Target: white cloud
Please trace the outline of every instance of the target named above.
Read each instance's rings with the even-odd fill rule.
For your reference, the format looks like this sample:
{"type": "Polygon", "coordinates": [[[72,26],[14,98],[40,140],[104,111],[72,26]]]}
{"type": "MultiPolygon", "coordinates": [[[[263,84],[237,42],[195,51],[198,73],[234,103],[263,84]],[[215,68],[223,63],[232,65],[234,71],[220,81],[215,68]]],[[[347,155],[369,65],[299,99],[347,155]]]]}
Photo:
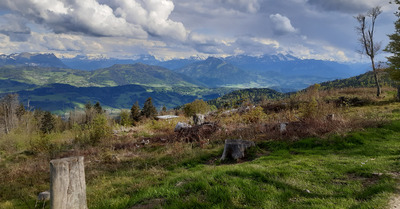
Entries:
{"type": "Polygon", "coordinates": [[[39,24],[43,24],[56,33],[60,33],[83,34],[93,36],[104,36],[127,37],[145,39],[149,34],[153,36],[166,37],[174,39],[183,40],[186,38],[186,30],[182,23],[173,21],[169,17],[174,8],[174,3],[170,0],[110,0],[108,4],[100,3],[95,0],[43,0],[39,1],[33,0],[22,0],[18,1],[12,0],[4,0],[0,2],[0,8],[4,8],[18,13],[25,17],[33,20],[39,24]]]}
{"type": "Polygon", "coordinates": [[[298,30],[293,27],[289,18],[278,13],[276,14],[271,14],[269,17],[273,25],[274,32],[279,35],[285,35],[283,34],[293,33],[298,32],[296,31],[298,30]]]}

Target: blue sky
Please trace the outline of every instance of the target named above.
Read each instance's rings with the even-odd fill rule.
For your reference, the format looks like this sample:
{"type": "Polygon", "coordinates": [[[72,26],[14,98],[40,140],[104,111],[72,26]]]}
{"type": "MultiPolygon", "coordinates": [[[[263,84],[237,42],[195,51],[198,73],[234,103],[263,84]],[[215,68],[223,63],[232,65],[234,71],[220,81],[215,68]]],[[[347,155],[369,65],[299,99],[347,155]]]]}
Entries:
{"type": "MultiPolygon", "coordinates": [[[[139,54],[150,54],[162,59],[183,58],[193,56],[226,56],[243,54],[247,55],[278,54],[276,53],[289,54],[301,58],[333,60],[344,62],[358,62],[366,60],[356,52],[359,47],[355,30],[356,21],[353,17],[379,4],[383,11],[377,22],[377,41],[381,41],[384,47],[388,42],[387,34],[393,33],[396,5],[389,5],[389,0],[226,0],[42,0],[1,0],[0,5],[0,53],[7,54],[18,52],[51,52],[59,56],[69,57],[79,55],[131,58],[139,54]]],[[[384,60],[384,53],[378,59],[384,60]]]]}

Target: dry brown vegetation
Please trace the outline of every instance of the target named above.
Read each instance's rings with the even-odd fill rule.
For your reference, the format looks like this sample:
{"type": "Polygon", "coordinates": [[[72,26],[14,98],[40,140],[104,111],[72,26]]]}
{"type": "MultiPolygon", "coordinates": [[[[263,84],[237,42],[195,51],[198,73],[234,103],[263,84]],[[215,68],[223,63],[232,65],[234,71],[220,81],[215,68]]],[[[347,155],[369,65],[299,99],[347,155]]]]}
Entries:
{"type": "MultiPolygon", "coordinates": [[[[278,140],[288,140],[292,141],[307,137],[325,137],[331,134],[344,134],[350,131],[378,125],[390,119],[390,113],[394,111],[400,111],[399,103],[393,103],[395,89],[383,88],[384,95],[380,98],[372,96],[376,89],[356,89],[352,88],[320,91],[316,85],[303,92],[293,95],[289,98],[276,101],[265,101],[261,104],[251,105],[247,104],[237,110],[231,111],[222,109],[207,115],[205,124],[197,126],[178,132],[173,131],[178,121],[191,123],[191,118],[186,118],[182,112],[179,118],[167,120],[158,120],[146,119],[139,122],[134,126],[123,127],[104,115],[96,119],[97,115],[90,115],[92,122],[85,124],[85,114],[72,113],[70,122],[58,120],[57,128],[53,132],[46,134],[41,133],[38,121],[31,112],[27,112],[19,121],[14,129],[5,134],[0,134],[0,180],[2,189],[0,193],[0,206],[6,202],[17,200],[18,204],[30,204],[37,194],[48,189],[49,174],[48,163],[51,159],[78,155],[85,156],[88,182],[94,177],[123,168],[131,167],[139,169],[148,167],[157,170],[157,175],[161,175],[164,169],[179,162],[190,160],[191,156],[202,155],[204,148],[220,147],[225,139],[243,139],[255,141],[278,140]],[[351,98],[357,98],[357,103],[351,103],[351,98]],[[281,124],[286,124],[284,130],[281,124]]],[[[215,153],[215,148],[209,151],[215,153]]]]}

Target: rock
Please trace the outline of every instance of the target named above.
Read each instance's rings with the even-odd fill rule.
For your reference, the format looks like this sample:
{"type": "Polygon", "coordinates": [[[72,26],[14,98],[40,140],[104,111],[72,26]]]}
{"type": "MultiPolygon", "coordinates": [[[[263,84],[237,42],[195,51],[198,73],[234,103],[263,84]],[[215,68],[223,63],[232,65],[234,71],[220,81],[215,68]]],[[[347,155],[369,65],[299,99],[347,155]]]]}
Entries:
{"type": "Polygon", "coordinates": [[[195,125],[200,125],[204,123],[205,121],[205,116],[201,114],[197,114],[193,116],[193,121],[195,125]]]}
{"type": "Polygon", "coordinates": [[[45,191],[40,193],[39,192],[38,198],[37,196],[38,201],[46,201],[50,200],[50,193],[49,191],[45,191]]]}
{"type": "Polygon", "coordinates": [[[236,160],[245,157],[245,150],[253,146],[255,146],[255,143],[252,141],[236,139],[232,139],[234,140],[225,140],[225,145],[223,154],[221,158],[221,160],[226,160],[224,159],[230,158],[236,160]]]}
{"type": "Polygon", "coordinates": [[[175,127],[174,131],[177,132],[178,132],[183,129],[191,128],[192,126],[186,123],[180,122],[179,121],[175,127]]]}
{"type": "Polygon", "coordinates": [[[287,127],[288,123],[280,123],[280,132],[281,134],[287,131],[287,127]]]}
{"type": "Polygon", "coordinates": [[[42,208],[46,208],[45,207],[46,202],[50,200],[50,193],[49,191],[45,191],[40,193],[39,194],[36,201],[35,205],[35,209],[37,207],[39,202],[43,202],[42,208]]]}
{"type": "Polygon", "coordinates": [[[161,116],[156,116],[157,119],[165,120],[177,118],[180,116],[172,115],[165,115],[161,116]]]}

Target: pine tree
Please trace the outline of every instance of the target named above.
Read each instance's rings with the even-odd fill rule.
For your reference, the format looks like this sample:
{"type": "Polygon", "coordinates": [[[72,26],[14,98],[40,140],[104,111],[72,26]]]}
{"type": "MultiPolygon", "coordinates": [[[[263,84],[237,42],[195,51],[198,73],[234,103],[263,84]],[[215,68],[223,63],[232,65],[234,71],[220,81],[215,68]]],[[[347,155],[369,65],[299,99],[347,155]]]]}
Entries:
{"type": "Polygon", "coordinates": [[[102,114],[103,112],[103,110],[99,102],[97,102],[93,107],[97,114],[102,114]]]}
{"type": "Polygon", "coordinates": [[[161,111],[163,115],[165,115],[167,111],[167,109],[165,105],[164,104],[161,111]]]}
{"type": "Polygon", "coordinates": [[[133,123],[141,121],[140,120],[141,112],[140,107],[138,101],[136,101],[136,103],[132,106],[131,111],[131,118],[133,123]]]}
{"type": "Polygon", "coordinates": [[[150,96],[145,102],[142,110],[141,115],[145,116],[147,118],[151,118],[155,116],[156,116],[157,112],[157,111],[152,102],[152,98],[150,96]]]}
{"type": "MultiPolygon", "coordinates": [[[[390,41],[388,45],[385,49],[385,51],[392,53],[393,55],[387,58],[389,62],[390,67],[391,77],[395,80],[400,81],[400,0],[393,0],[395,1],[390,3],[394,3],[398,5],[398,11],[394,13],[398,18],[394,24],[395,24],[395,31],[393,34],[389,35],[390,41]]],[[[398,85],[398,100],[400,100],[400,85],[398,85]]]]}
{"type": "Polygon", "coordinates": [[[51,112],[47,111],[46,111],[43,116],[41,120],[41,125],[40,129],[42,132],[43,133],[50,133],[55,127],[55,121],[51,112]]]}

